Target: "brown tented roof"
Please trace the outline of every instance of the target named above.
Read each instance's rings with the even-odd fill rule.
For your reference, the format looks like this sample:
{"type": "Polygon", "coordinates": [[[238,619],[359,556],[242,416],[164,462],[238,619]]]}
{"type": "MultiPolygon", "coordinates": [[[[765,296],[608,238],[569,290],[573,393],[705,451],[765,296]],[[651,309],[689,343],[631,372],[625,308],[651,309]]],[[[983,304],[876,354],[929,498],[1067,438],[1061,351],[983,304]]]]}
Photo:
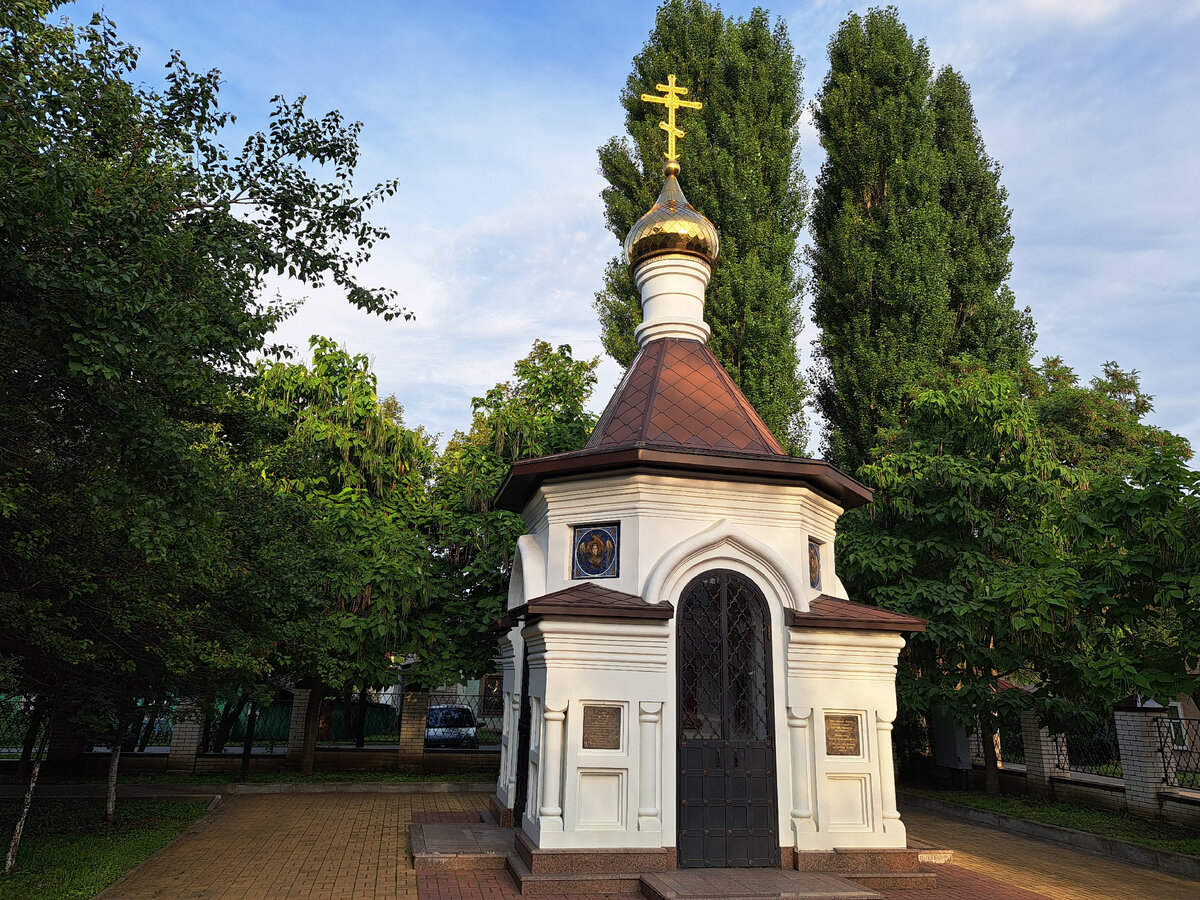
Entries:
{"type": "Polygon", "coordinates": [[[810,603],[810,612],[803,613],[792,610],[786,610],[786,624],[794,627],[903,632],[924,632],[928,620],[852,601],[840,599],[823,594],[810,603]]]}
{"type": "Polygon", "coordinates": [[[590,449],[618,448],[635,445],[668,449],[714,450],[756,455],[787,456],[778,442],[706,345],[694,339],[662,338],[649,342],[639,353],[607,407],[586,446],[590,449]]]}
{"type": "Polygon", "coordinates": [[[807,486],[849,511],[872,501],[871,489],[824,461],[789,457],[706,345],[698,340],[660,337],[647,343],[640,351],[602,415],[586,447],[580,450],[515,462],[496,496],[497,507],[520,513],[543,481],[593,477],[600,474],[654,472],[691,478],[807,486]]]}
{"type": "Polygon", "coordinates": [[[532,616],[596,616],[614,618],[669,619],[673,617],[674,607],[669,602],[649,603],[638,596],[617,591],[592,582],[585,582],[580,584],[533,599],[529,603],[510,610],[506,617],[510,619],[532,616]]]}

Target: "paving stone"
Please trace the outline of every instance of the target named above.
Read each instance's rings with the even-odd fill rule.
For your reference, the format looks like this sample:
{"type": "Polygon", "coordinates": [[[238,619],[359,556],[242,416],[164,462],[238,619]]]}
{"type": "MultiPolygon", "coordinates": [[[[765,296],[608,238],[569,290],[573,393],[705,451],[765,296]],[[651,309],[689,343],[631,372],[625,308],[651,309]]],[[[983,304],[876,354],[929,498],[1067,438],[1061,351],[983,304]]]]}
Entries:
{"type": "MultiPolygon", "coordinates": [[[[173,843],[102,894],[96,900],[332,900],[516,900],[520,897],[506,872],[442,872],[417,875],[409,856],[409,830],[415,814],[427,822],[455,823],[487,809],[487,793],[398,794],[394,793],[348,793],[344,794],[273,794],[230,797],[173,843]]],[[[878,891],[887,900],[1142,900],[1194,900],[1200,896],[1200,884],[1044,842],[914,811],[903,816],[912,838],[954,850],[953,864],[935,866],[939,885],[932,889],[878,891]]],[[[579,896],[560,895],[542,900],[580,900],[579,896]]],[[[589,900],[617,900],[593,894],[589,900]]]]}
{"type": "Polygon", "coordinates": [[[1041,897],[1050,900],[1195,900],[1200,896],[1200,883],[1104,858],[1078,850],[977,825],[967,824],[920,811],[903,811],[903,818],[910,836],[954,851],[953,864],[935,867],[939,884],[934,890],[882,892],[895,900],[955,900],[959,897],[986,900],[1028,900],[1041,897]],[[979,889],[971,886],[971,877],[989,879],[991,888],[981,880],[979,889]]]}

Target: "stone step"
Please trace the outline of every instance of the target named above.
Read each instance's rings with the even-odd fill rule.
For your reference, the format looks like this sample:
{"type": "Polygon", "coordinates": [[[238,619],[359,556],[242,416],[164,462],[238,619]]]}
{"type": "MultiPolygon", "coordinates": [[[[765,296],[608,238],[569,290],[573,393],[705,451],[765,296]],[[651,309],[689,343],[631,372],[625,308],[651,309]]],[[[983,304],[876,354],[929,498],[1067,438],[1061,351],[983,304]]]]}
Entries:
{"type": "Polygon", "coordinates": [[[897,848],[893,849],[853,849],[826,851],[807,851],[797,852],[794,857],[794,868],[798,871],[831,872],[844,873],[848,872],[871,873],[918,873],[921,868],[920,851],[912,849],[897,848]]]}
{"type": "Polygon", "coordinates": [[[673,848],[655,849],[628,848],[567,850],[535,848],[525,833],[518,828],[515,832],[514,849],[528,870],[537,875],[605,874],[611,872],[638,873],[660,872],[674,869],[676,865],[676,853],[673,848]]]}
{"type": "Polygon", "coordinates": [[[910,837],[908,841],[909,848],[918,851],[922,867],[933,865],[950,864],[953,859],[953,850],[936,846],[910,837]]]}
{"type": "Polygon", "coordinates": [[[642,895],[649,900],[785,900],[877,900],[881,896],[873,890],[839,875],[768,868],[743,869],[691,869],[645,875],[642,879],[642,895]]]}
{"type": "Polygon", "coordinates": [[[414,824],[410,826],[410,838],[415,870],[419,872],[458,871],[492,871],[505,869],[505,858],[511,847],[511,832],[495,825],[478,823],[446,823],[414,824]]]}
{"type": "Polygon", "coordinates": [[[505,868],[523,896],[572,895],[591,897],[602,894],[611,894],[637,896],[642,893],[641,873],[544,873],[536,874],[531,872],[519,854],[511,852],[505,857],[505,868]]]}
{"type": "Polygon", "coordinates": [[[880,890],[932,889],[937,887],[937,878],[935,874],[930,872],[917,872],[857,873],[849,872],[842,875],[847,879],[871,889],[880,890]]]}

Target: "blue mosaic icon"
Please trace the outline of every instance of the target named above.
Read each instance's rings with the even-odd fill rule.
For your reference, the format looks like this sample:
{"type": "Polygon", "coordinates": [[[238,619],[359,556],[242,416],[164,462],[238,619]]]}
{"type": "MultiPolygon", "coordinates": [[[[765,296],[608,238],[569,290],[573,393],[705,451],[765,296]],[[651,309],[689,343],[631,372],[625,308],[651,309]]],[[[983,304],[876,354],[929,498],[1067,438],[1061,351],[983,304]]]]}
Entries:
{"type": "Polygon", "coordinates": [[[820,551],[821,543],[810,538],[808,546],[809,558],[810,586],[814,589],[821,589],[821,555],[820,551]]]}
{"type": "Polygon", "coordinates": [[[573,526],[573,579],[617,578],[619,574],[619,524],[573,526]]]}

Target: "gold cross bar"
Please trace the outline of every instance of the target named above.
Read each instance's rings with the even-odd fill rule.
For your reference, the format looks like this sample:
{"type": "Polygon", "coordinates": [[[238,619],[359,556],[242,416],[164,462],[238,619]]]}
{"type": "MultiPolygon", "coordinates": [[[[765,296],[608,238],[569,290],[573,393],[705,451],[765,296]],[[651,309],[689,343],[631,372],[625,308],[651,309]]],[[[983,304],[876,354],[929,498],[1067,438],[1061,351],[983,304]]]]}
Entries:
{"type": "Polygon", "coordinates": [[[676,139],[684,136],[685,132],[676,125],[675,117],[677,109],[683,108],[700,110],[703,105],[699,102],[680,99],[688,93],[688,88],[676,85],[676,76],[670,73],[667,84],[657,84],[656,89],[666,95],[641,94],[641,99],[645,102],[659,103],[665,106],[667,113],[667,121],[659,123],[659,127],[667,133],[668,148],[665,154],[668,161],[673,162],[677,160],[676,139]]]}

